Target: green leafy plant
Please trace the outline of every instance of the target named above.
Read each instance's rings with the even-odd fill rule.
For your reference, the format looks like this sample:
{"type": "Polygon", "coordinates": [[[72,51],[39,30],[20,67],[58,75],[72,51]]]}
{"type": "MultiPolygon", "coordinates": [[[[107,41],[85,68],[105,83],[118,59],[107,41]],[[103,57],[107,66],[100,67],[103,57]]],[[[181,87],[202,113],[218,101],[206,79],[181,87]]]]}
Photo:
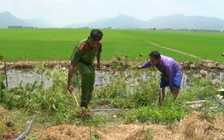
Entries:
{"type": "Polygon", "coordinates": [[[105,87],[101,90],[97,90],[94,92],[94,96],[95,102],[99,102],[103,100],[109,103],[110,107],[123,108],[135,108],[143,106],[156,105],[156,101],[158,97],[159,89],[159,83],[156,79],[155,75],[156,71],[152,71],[146,70],[138,71],[131,68],[129,68],[119,74],[112,75],[109,77],[109,81],[105,87]]]}
{"type": "MultiPolygon", "coordinates": [[[[26,111],[32,115],[37,114],[37,116],[45,116],[39,120],[39,121],[50,126],[58,124],[71,124],[84,125],[98,127],[104,123],[111,122],[119,122],[119,121],[127,123],[137,122],[146,123],[156,123],[170,125],[177,122],[192,110],[188,106],[183,104],[186,101],[190,101],[200,99],[208,99],[215,96],[217,90],[208,79],[201,78],[199,81],[197,78],[191,78],[189,84],[190,88],[183,89],[175,102],[173,101],[173,97],[168,94],[165,99],[163,106],[159,107],[158,104],[159,82],[159,72],[153,69],[136,70],[136,69],[132,67],[116,70],[118,69],[112,69],[107,82],[106,85],[94,90],[93,96],[90,105],[90,110],[97,108],[117,108],[120,110],[112,115],[107,116],[95,113],[91,118],[87,118],[81,119],[77,117],[77,113],[79,106],[75,100],[79,100],[80,93],[80,89],[76,88],[74,95],[67,92],[67,69],[66,71],[60,68],[56,68],[50,69],[43,66],[39,66],[34,69],[35,72],[45,76],[47,78],[52,80],[52,84],[49,88],[45,89],[42,82],[40,83],[36,82],[22,86],[23,82],[22,81],[18,87],[6,89],[1,93],[1,98],[0,102],[3,103],[5,108],[10,109],[21,109],[26,111]]],[[[205,103],[202,107],[197,109],[199,111],[211,112],[210,108],[213,103],[205,103]]],[[[222,106],[218,106],[215,113],[219,112],[223,112],[222,106]]],[[[75,77],[77,85],[75,86],[79,87],[80,77],[75,77]]]]}
{"type": "Polygon", "coordinates": [[[152,123],[167,124],[171,124],[175,122],[176,121],[178,121],[186,115],[186,112],[184,108],[178,105],[174,102],[173,103],[173,99],[170,98],[165,101],[163,106],[159,108],[157,107],[149,107],[151,106],[143,107],[139,108],[135,110],[133,110],[127,113],[126,119],[127,123],[136,122],[145,122],[152,123]]]}
{"type": "Polygon", "coordinates": [[[63,71],[59,69],[46,69],[42,71],[36,69],[36,72],[43,72],[43,73],[47,78],[51,77],[53,82],[51,87],[47,88],[49,89],[44,89],[43,84],[43,82],[39,83],[35,82],[32,84],[28,84],[24,86],[22,86],[23,81],[22,83],[21,81],[20,85],[14,88],[10,88],[5,90],[2,95],[2,100],[0,101],[4,103],[6,108],[10,109],[17,108],[24,108],[30,112],[47,111],[55,116],[56,120],[55,123],[60,123],[64,122],[69,123],[76,114],[78,107],[73,97],[74,95],[69,94],[65,87],[66,87],[66,73],[63,71]]]}

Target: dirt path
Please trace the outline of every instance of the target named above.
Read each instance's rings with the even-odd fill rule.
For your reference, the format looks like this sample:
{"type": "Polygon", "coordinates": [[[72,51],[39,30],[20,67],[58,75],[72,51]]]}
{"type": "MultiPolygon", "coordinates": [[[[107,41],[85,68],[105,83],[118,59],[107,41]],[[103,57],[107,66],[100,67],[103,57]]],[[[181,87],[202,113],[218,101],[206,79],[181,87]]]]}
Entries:
{"type": "Polygon", "coordinates": [[[163,46],[160,45],[155,43],[148,40],[149,44],[153,45],[154,46],[168,50],[182,54],[186,55],[187,56],[194,57],[192,58],[203,59],[199,57],[191,54],[187,53],[177,50],[163,46]]]}
{"type": "MultiPolygon", "coordinates": [[[[194,58],[203,60],[203,58],[201,58],[198,56],[191,54],[187,53],[177,50],[164,46],[162,46],[156,43],[149,40],[140,38],[135,36],[135,38],[142,39],[140,40],[145,41],[154,46],[168,50],[173,51],[171,52],[176,52],[184,55],[189,56],[194,58]]],[[[211,61],[210,59],[209,61],[211,61]]]]}

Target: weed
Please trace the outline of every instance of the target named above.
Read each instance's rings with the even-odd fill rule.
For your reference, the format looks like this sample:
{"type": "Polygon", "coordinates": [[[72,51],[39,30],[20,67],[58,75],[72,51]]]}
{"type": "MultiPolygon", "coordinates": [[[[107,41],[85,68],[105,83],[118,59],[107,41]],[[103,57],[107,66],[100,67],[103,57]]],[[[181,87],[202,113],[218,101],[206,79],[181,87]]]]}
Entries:
{"type": "Polygon", "coordinates": [[[153,140],[153,136],[152,136],[155,132],[155,130],[151,129],[147,129],[149,130],[144,130],[142,134],[142,139],[145,140],[153,140]]]}
{"type": "MultiPolygon", "coordinates": [[[[180,95],[175,102],[172,96],[167,95],[164,102],[163,106],[158,107],[157,103],[159,90],[159,72],[153,69],[145,69],[140,71],[136,70],[131,67],[117,70],[115,69],[115,73],[110,73],[109,80],[106,84],[99,89],[94,90],[93,96],[90,105],[90,109],[98,108],[118,108],[122,110],[111,113],[104,112],[104,114],[99,114],[95,113],[91,118],[77,118],[77,112],[79,108],[74,98],[79,98],[80,93],[80,89],[76,88],[76,94],[71,94],[66,90],[67,84],[67,71],[59,69],[48,69],[43,66],[39,66],[34,71],[45,75],[47,78],[52,79],[52,86],[45,90],[42,83],[38,83],[36,82],[22,86],[22,81],[18,87],[6,89],[2,90],[0,97],[1,97],[0,101],[8,111],[19,111],[20,113],[4,118],[4,122],[1,124],[8,122],[15,122],[15,126],[20,130],[24,130],[25,128],[24,122],[35,116],[36,126],[41,124],[47,127],[62,124],[73,124],[97,127],[101,127],[106,123],[110,122],[114,123],[119,122],[131,123],[133,122],[165,124],[169,127],[174,123],[178,122],[187,114],[192,110],[183,102],[201,99],[209,100],[200,107],[196,110],[202,111],[208,114],[213,113],[224,113],[223,107],[217,103],[215,99],[217,91],[216,87],[214,87],[208,79],[203,78],[199,79],[195,78],[190,79],[189,84],[190,88],[182,90],[180,95]],[[211,107],[216,107],[215,109],[211,109],[211,107]]],[[[144,132],[145,138],[151,138],[151,131],[144,132]]],[[[5,126],[0,126],[0,134],[8,130],[5,126]]],[[[97,139],[97,135],[92,132],[91,136],[93,139],[97,139]]],[[[79,85],[80,77],[76,77],[77,88],[79,85]]],[[[35,137],[31,137],[28,139],[35,139],[35,137]]],[[[222,88],[222,84],[217,88],[222,88]]],[[[0,118],[3,120],[1,115],[0,118]]]]}
{"type": "Polygon", "coordinates": [[[147,122],[151,124],[159,123],[160,124],[166,124],[166,125],[174,123],[176,121],[178,121],[186,115],[186,112],[184,108],[178,105],[175,102],[174,103],[172,98],[171,98],[164,100],[164,105],[161,107],[160,108],[156,107],[151,107],[149,106],[145,107],[141,107],[135,110],[133,110],[127,113],[127,115],[126,119],[127,123],[136,122],[147,122]]]}
{"type": "Polygon", "coordinates": [[[121,108],[135,108],[143,106],[155,105],[156,103],[156,99],[158,98],[159,88],[159,83],[156,79],[155,75],[156,71],[148,71],[144,70],[140,71],[134,71],[131,69],[126,69],[125,71],[118,75],[110,76],[109,82],[108,83],[104,89],[95,91],[94,98],[98,100],[99,103],[102,100],[106,101],[110,103],[110,107],[121,108]]]}

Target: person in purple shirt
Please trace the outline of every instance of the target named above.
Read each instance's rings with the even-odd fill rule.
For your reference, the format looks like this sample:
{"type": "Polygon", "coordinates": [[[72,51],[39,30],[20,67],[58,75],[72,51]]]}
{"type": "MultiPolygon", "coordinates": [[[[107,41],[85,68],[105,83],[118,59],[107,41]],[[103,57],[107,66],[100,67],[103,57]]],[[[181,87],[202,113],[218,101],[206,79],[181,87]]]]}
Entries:
{"type": "Polygon", "coordinates": [[[181,67],[178,62],[173,59],[173,58],[162,55],[157,51],[152,51],[149,55],[149,61],[140,66],[138,66],[138,69],[146,68],[151,66],[155,66],[162,74],[161,78],[160,87],[162,90],[162,95],[159,95],[159,102],[161,106],[164,101],[165,93],[165,91],[166,86],[169,86],[171,92],[174,96],[174,99],[176,99],[178,95],[180,89],[182,76],[182,71],[181,67]]]}

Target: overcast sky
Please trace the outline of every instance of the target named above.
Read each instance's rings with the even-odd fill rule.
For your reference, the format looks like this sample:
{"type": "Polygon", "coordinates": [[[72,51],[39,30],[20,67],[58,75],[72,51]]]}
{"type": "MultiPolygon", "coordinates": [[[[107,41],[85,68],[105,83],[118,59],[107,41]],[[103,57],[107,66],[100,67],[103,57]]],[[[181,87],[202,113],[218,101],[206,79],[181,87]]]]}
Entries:
{"type": "Polygon", "coordinates": [[[202,16],[215,17],[220,18],[224,20],[224,0],[0,0],[0,12],[8,11],[12,14],[18,18],[26,19],[39,18],[43,18],[54,24],[59,27],[74,23],[86,22],[90,22],[100,18],[116,17],[120,14],[124,14],[126,15],[135,17],[142,20],[149,20],[154,17],[160,15],[164,16],[168,16],[174,14],[183,14],[187,16],[202,16]]]}

